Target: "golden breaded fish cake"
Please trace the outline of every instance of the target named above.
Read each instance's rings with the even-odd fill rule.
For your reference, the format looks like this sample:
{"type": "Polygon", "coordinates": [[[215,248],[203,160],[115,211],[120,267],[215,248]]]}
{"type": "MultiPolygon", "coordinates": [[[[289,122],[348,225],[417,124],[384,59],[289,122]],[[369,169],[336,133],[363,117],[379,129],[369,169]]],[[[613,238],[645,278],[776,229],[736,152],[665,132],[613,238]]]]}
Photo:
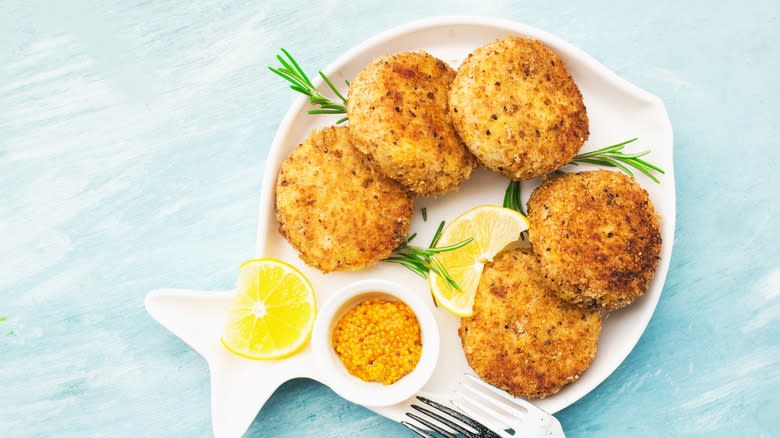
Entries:
{"type": "Polygon", "coordinates": [[[599,311],[579,308],[559,299],[541,273],[538,261],[529,250],[514,249],[501,252],[492,263],[486,265],[476,293],[473,316],[461,320],[459,333],[468,363],[481,379],[514,395],[531,398],[542,398],[556,393],[566,385],[578,379],[591,363],[596,353],[601,326],[599,311]]]}
{"type": "Polygon", "coordinates": [[[490,43],[475,50],[461,65],[452,83],[449,95],[450,116],[459,135],[484,166],[513,180],[524,180],[542,176],[559,168],[571,161],[589,136],[587,114],[580,91],[560,58],[539,40],[511,36],[490,43]]]}
{"type": "Polygon", "coordinates": [[[626,306],[646,291],[657,267],[662,241],[659,228],[659,219],[646,191],[632,178],[617,172],[600,170],[565,174],[546,181],[532,193],[528,203],[529,239],[540,261],[543,274],[555,284],[561,298],[571,303],[610,311],[626,306]]]}
{"type": "Polygon", "coordinates": [[[413,199],[402,186],[379,173],[368,158],[352,146],[348,127],[329,127],[315,131],[285,159],[279,170],[276,187],[276,210],[280,232],[292,245],[306,264],[325,272],[363,269],[387,257],[405,238],[413,209],[413,199]]]}
{"type": "Polygon", "coordinates": [[[381,57],[368,64],[350,84],[347,107],[351,134],[358,149],[370,156],[384,174],[399,182],[415,194],[423,196],[439,195],[457,188],[459,184],[468,178],[478,163],[457,135],[447,115],[447,100],[449,85],[456,73],[447,64],[425,52],[404,52],[393,55],[381,57]]]}

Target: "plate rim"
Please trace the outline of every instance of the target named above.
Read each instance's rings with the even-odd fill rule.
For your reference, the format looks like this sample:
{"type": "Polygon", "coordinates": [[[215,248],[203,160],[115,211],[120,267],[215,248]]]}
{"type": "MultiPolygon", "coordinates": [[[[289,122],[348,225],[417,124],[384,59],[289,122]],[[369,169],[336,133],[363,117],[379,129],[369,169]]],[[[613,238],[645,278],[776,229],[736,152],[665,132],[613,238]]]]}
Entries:
{"type": "MultiPolygon", "coordinates": [[[[398,37],[433,28],[445,26],[485,26],[499,29],[508,33],[528,35],[541,40],[546,44],[572,54],[621,91],[646,101],[664,115],[663,130],[660,135],[669,146],[670,165],[663,177],[663,184],[671,186],[668,210],[661,220],[670,224],[671,233],[662,246],[660,260],[653,281],[660,281],[660,290],[657,295],[645,297],[653,300],[647,316],[637,323],[638,333],[621,359],[606,366],[607,372],[593,384],[583,388],[581,393],[550,413],[555,413],[578,402],[607,380],[628,358],[644,334],[654,314],[666,283],[671,260],[676,228],[676,187],[674,175],[674,142],[672,125],[665,105],[659,97],[627,81],[586,52],[554,34],[520,22],[487,16],[465,15],[428,17],[399,25],[378,33],[353,46],[321,71],[331,75],[343,67],[357,55],[398,37]]],[[[298,96],[292,103],[279,124],[265,159],[258,214],[256,256],[262,256],[267,245],[267,237],[272,220],[264,207],[272,204],[273,189],[276,178],[276,167],[272,164],[278,161],[283,150],[282,140],[299,113],[307,103],[306,96],[298,96]]],[[[320,77],[313,81],[318,89],[324,85],[320,77]]],[[[384,416],[388,416],[375,409],[371,409],[384,416]]]]}

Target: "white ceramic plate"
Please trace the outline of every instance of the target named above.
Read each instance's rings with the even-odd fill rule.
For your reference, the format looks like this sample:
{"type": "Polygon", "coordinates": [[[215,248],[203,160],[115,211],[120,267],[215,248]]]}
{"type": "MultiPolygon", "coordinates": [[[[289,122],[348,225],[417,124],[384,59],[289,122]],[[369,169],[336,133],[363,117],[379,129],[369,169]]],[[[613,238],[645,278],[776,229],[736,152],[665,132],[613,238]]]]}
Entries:
{"type": "MultiPolygon", "coordinates": [[[[660,264],[647,294],[625,309],[609,314],[604,322],[597,355],[591,366],[580,379],[553,396],[536,402],[542,408],[554,413],[574,403],[607,378],[629,354],[648,324],[660,296],[670,261],[675,225],[675,199],[671,126],[663,104],[657,97],[626,82],[581,50],[550,34],[519,23],[490,18],[460,17],[439,17],[416,22],[379,34],[351,50],[324,70],[337,85],[355,77],[366,64],[378,56],[404,51],[424,50],[456,67],[469,53],[483,44],[510,34],[529,36],[543,41],[561,57],[582,91],[590,122],[590,137],[583,150],[590,150],[638,136],[639,141],[629,146],[631,151],[652,149],[648,159],[667,171],[658,185],[640,174],[638,180],[647,190],[662,219],[662,247],[660,264]]],[[[202,313],[207,306],[218,309],[224,307],[229,294],[208,297],[212,304],[200,303],[184,292],[158,291],[147,297],[147,307],[152,315],[206,357],[212,373],[212,410],[215,434],[228,436],[246,430],[260,406],[280,384],[294,377],[308,377],[329,383],[318,367],[310,346],[291,358],[275,362],[255,362],[235,357],[219,348],[219,328],[222,321],[215,312],[202,313]],[[183,310],[182,306],[189,306],[199,313],[197,327],[179,329],[174,321],[183,310]],[[253,386],[252,395],[235,395],[230,388],[253,386]],[[228,376],[241,374],[243,381],[230,384],[228,376]],[[214,327],[210,332],[203,327],[206,320],[214,327]],[[177,304],[187,296],[190,304],[177,304]]],[[[320,306],[334,293],[351,283],[366,278],[388,278],[420,294],[431,306],[427,283],[401,266],[384,263],[360,272],[323,274],[305,265],[279,232],[274,212],[274,187],[279,166],[285,157],[315,128],[335,123],[337,117],[307,115],[307,102],[302,96],[289,110],[278,129],[266,163],[260,203],[256,256],[280,258],[293,264],[312,280],[320,306]]],[[[417,198],[411,228],[421,242],[429,240],[440,220],[450,220],[469,208],[486,203],[501,204],[507,179],[480,168],[458,191],[438,198],[417,198]],[[429,221],[423,222],[420,212],[421,207],[427,207],[429,221]]],[[[459,319],[443,310],[434,310],[441,336],[441,355],[433,376],[424,388],[425,392],[445,395],[450,393],[468,367],[457,334],[459,319]]],[[[372,407],[376,412],[396,421],[401,421],[406,407],[404,403],[385,407],[372,407]]],[[[523,197],[525,201],[537,182],[523,182],[523,197]]],[[[302,66],[309,71],[318,66],[302,66]]]]}
{"type": "MultiPolygon", "coordinates": [[[[627,356],[640,337],[651,317],[661,293],[670,260],[675,220],[675,200],[671,126],[663,104],[658,98],[626,82],[584,52],[554,36],[522,24],[489,18],[457,17],[441,17],[417,22],[382,33],[348,52],[325,70],[336,84],[354,78],[367,63],[379,56],[403,51],[424,50],[456,67],[474,49],[494,39],[514,34],[537,38],[552,48],[563,60],[582,92],[590,121],[590,138],[582,150],[586,151],[638,136],[639,141],[629,146],[631,150],[652,149],[649,159],[667,171],[658,185],[640,174],[639,181],[647,190],[662,219],[663,243],[659,267],[647,294],[629,307],[609,314],[604,323],[597,356],[591,366],[580,379],[555,395],[537,402],[539,406],[551,412],[559,411],[584,396],[610,375],[627,356]]],[[[277,172],[282,161],[314,128],[334,123],[338,119],[308,115],[306,101],[301,97],[287,113],[276,135],[266,165],[262,190],[257,246],[257,256],[272,256],[293,262],[311,279],[321,301],[348,283],[367,276],[393,278],[424,295],[428,293],[426,283],[400,266],[381,264],[375,268],[359,272],[322,274],[306,266],[278,232],[274,211],[274,189],[277,172]]],[[[507,180],[481,168],[454,193],[437,198],[417,198],[410,232],[418,232],[418,239],[424,242],[431,237],[439,221],[452,219],[465,210],[480,204],[502,202],[507,180]],[[428,221],[424,223],[419,211],[422,206],[428,209],[428,221]]],[[[442,339],[442,356],[434,377],[424,389],[429,392],[447,392],[463,372],[470,370],[465,360],[457,333],[459,319],[440,309],[436,312],[442,339]]],[[[401,407],[377,408],[380,414],[396,420],[402,417],[401,407]]],[[[523,183],[524,200],[536,183],[523,183]]]]}

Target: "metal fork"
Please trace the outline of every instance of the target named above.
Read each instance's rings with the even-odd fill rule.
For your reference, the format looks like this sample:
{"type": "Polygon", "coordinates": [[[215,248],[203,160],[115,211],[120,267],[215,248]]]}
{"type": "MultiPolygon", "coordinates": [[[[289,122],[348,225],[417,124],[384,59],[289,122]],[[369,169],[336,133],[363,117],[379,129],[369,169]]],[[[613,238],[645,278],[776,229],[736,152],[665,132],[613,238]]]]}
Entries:
{"type": "Polygon", "coordinates": [[[406,412],[407,416],[416,421],[419,425],[403,420],[402,424],[420,436],[427,438],[434,438],[432,430],[447,438],[462,436],[469,438],[566,438],[561,425],[552,415],[522,399],[516,398],[470,374],[466,374],[466,379],[460,383],[459,388],[455,391],[456,399],[449,401],[457,410],[422,396],[415,397],[427,407],[412,404],[411,408],[417,412],[406,412]]]}

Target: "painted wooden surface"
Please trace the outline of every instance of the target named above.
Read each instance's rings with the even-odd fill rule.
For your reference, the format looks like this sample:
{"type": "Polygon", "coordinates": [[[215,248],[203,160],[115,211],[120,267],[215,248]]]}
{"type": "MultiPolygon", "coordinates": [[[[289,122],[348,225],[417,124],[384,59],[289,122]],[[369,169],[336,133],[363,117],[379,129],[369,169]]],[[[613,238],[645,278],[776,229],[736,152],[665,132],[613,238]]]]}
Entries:
{"type": "MultiPolygon", "coordinates": [[[[549,31],[584,49],[623,77],[665,100],[675,131],[678,214],[672,266],[659,307],[640,343],[622,366],[593,393],[558,415],[570,436],[774,436],[780,428],[780,286],[778,103],[780,99],[780,9],[775,1],[707,2],[496,2],[488,6],[446,1],[362,3],[272,0],[267,2],[104,1],[100,2],[4,2],[0,16],[0,318],[0,425],[0,436],[210,436],[209,385],[205,361],[148,317],[141,304],[146,291],[159,287],[224,289],[232,287],[239,262],[253,255],[258,196],[264,159],[276,128],[293,96],[266,69],[278,47],[290,48],[307,66],[324,66],[352,46],[381,30],[430,15],[479,14],[514,19],[549,31]]],[[[339,398],[318,383],[299,379],[283,385],[257,417],[248,436],[381,436],[406,434],[405,429],[339,398]]]]}

